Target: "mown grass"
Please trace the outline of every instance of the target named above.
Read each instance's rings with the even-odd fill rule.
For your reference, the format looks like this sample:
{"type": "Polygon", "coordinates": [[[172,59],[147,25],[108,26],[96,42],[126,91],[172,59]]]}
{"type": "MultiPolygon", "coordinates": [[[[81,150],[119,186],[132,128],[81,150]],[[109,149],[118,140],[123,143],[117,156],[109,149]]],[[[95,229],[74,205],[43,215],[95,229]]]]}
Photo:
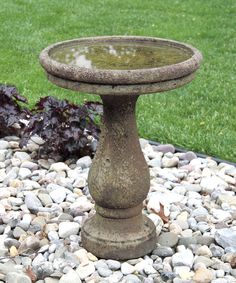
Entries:
{"type": "Polygon", "coordinates": [[[223,1],[219,0],[211,1],[197,0],[79,0],[64,1],[60,0],[10,0],[1,1],[0,10],[0,82],[13,84],[17,86],[22,94],[28,97],[31,107],[41,96],[52,95],[78,103],[85,99],[93,100],[98,98],[94,96],[83,95],[59,88],[48,82],[41,67],[38,62],[38,55],[43,48],[54,42],[85,36],[108,35],[136,35],[153,36],[173,39],[189,43],[201,50],[204,57],[204,62],[196,78],[191,84],[171,92],[144,96],[139,99],[137,110],[138,125],[140,136],[161,142],[173,144],[236,162],[236,123],[235,119],[236,107],[236,48],[235,26],[236,2],[232,0],[223,1]]]}

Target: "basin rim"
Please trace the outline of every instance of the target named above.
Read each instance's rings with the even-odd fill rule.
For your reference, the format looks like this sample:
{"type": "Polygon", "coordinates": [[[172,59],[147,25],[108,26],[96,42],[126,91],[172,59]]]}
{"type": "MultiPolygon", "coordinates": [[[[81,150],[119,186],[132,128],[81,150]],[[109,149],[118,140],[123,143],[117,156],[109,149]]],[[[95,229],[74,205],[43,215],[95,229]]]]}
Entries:
{"type": "Polygon", "coordinates": [[[68,80],[89,83],[126,85],[133,84],[143,84],[156,83],[175,79],[190,75],[190,74],[195,72],[199,67],[202,60],[202,56],[199,50],[187,44],[177,41],[153,37],[133,36],[100,36],[96,37],[87,37],[64,41],[53,44],[44,49],[40,54],[40,63],[47,73],[68,80]],[[192,52],[192,56],[188,59],[179,63],[168,65],[162,67],[143,69],[121,70],[94,69],[92,68],[79,67],[74,65],[68,65],[52,59],[50,55],[53,49],[76,43],[90,43],[107,42],[109,43],[122,41],[133,42],[156,43],[184,49],[192,52]]]}

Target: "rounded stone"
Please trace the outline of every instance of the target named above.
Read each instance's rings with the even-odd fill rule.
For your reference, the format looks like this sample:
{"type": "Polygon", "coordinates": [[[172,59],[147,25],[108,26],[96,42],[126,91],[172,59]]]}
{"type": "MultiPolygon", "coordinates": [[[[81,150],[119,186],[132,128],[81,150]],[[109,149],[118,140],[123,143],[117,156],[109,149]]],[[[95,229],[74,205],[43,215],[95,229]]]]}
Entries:
{"type": "Polygon", "coordinates": [[[193,231],[191,229],[187,229],[183,231],[182,230],[181,235],[183,237],[192,237],[193,231]]]}
{"type": "Polygon", "coordinates": [[[197,269],[193,277],[194,282],[203,283],[210,283],[214,278],[213,272],[212,271],[202,267],[202,268],[197,269]]]}
{"type": "Polygon", "coordinates": [[[91,210],[94,206],[88,199],[86,196],[80,196],[82,197],[78,197],[75,202],[70,205],[70,210],[71,214],[75,217],[81,215],[81,213],[83,213],[91,210]]]}
{"type": "Polygon", "coordinates": [[[48,239],[51,241],[59,240],[59,236],[57,232],[55,231],[49,231],[48,234],[48,239]]]}
{"type": "Polygon", "coordinates": [[[213,257],[217,257],[221,258],[222,257],[224,253],[224,249],[221,247],[214,244],[211,244],[210,246],[210,250],[213,256],[213,257]]]}
{"type": "Polygon", "coordinates": [[[44,278],[50,276],[54,273],[54,268],[52,263],[47,261],[46,260],[47,259],[43,259],[46,261],[42,261],[41,263],[40,259],[38,262],[34,262],[33,260],[33,264],[35,268],[34,269],[36,272],[37,277],[40,278],[44,278]]]}
{"type": "Polygon", "coordinates": [[[225,274],[224,270],[216,270],[216,277],[221,278],[223,278],[225,274]]]}
{"type": "Polygon", "coordinates": [[[54,202],[59,204],[63,202],[64,201],[66,197],[66,193],[65,189],[57,189],[59,190],[54,190],[49,193],[49,194],[51,198],[54,202]]]}
{"type": "Polygon", "coordinates": [[[39,199],[43,205],[44,206],[51,205],[53,202],[50,196],[47,192],[43,193],[39,193],[38,196],[39,199]]]}
{"type": "Polygon", "coordinates": [[[23,161],[21,164],[21,168],[26,168],[30,170],[37,170],[38,169],[38,165],[36,163],[29,161],[23,161]]]}
{"type": "Polygon", "coordinates": [[[98,269],[97,267],[98,274],[103,277],[109,277],[112,273],[112,271],[111,270],[107,268],[99,267],[98,269]]]}
{"type": "Polygon", "coordinates": [[[193,244],[196,244],[197,243],[197,239],[194,237],[180,237],[179,240],[178,244],[181,245],[183,245],[187,247],[193,244]]]}
{"type": "Polygon", "coordinates": [[[40,136],[36,135],[35,135],[31,137],[31,140],[35,143],[39,145],[43,145],[45,142],[40,136]]]}
{"type": "Polygon", "coordinates": [[[76,164],[77,166],[83,168],[81,169],[88,168],[91,166],[92,162],[91,157],[89,156],[85,156],[77,160],[76,164]]]}
{"type": "Polygon", "coordinates": [[[203,236],[198,236],[196,237],[197,241],[197,244],[202,245],[210,246],[211,244],[215,242],[214,238],[212,236],[208,236],[207,235],[203,236]]]}
{"type": "Polygon", "coordinates": [[[21,244],[19,248],[19,252],[23,252],[29,250],[27,249],[31,250],[35,251],[35,250],[39,249],[40,245],[40,242],[38,238],[34,236],[30,236],[26,238],[21,244]]]}
{"type": "Polygon", "coordinates": [[[30,192],[25,196],[25,203],[28,209],[33,213],[37,213],[40,209],[42,206],[42,204],[38,198],[34,193],[30,192]]]}
{"type": "Polygon", "coordinates": [[[169,232],[165,232],[167,233],[162,233],[158,238],[158,243],[162,246],[169,247],[173,247],[177,245],[178,241],[178,235],[174,234],[176,233],[169,232]]]}
{"type": "Polygon", "coordinates": [[[179,161],[178,157],[174,156],[171,158],[169,158],[165,156],[162,158],[162,166],[165,168],[171,168],[177,166],[177,165],[179,161]]]}
{"type": "Polygon", "coordinates": [[[190,161],[197,158],[197,156],[194,152],[190,151],[187,152],[180,155],[180,159],[182,159],[190,161]]]}
{"type": "Polygon", "coordinates": [[[101,259],[99,260],[95,263],[95,266],[97,269],[101,267],[104,268],[108,269],[108,266],[105,260],[101,259]]]}
{"type": "Polygon", "coordinates": [[[37,267],[42,265],[42,264],[46,262],[46,260],[43,255],[44,254],[39,253],[39,255],[38,253],[34,259],[33,258],[32,265],[33,267],[37,267]]]}
{"type": "Polygon", "coordinates": [[[148,165],[151,167],[161,167],[162,162],[161,161],[161,157],[157,157],[148,162],[148,165]]]}
{"type": "Polygon", "coordinates": [[[81,280],[83,280],[88,277],[95,272],[95,268],[93,263],[91,261],[90,263],[84,266],[80,265],[78,267],[76,270],[76,271],[78,274],[81,280]]]}
{"type": "Polygon", "coordinates": [[[166,282],[167,281],[168,283],[168,280],[173,280],[176,276],[176,274],[174,272],[170,271],[165,271],[161,272],[161,278],[166,282]]]}
{"type": "Polygon", "coordinates": [[[38,162],[39,166],[41,166],[43,168],[48,170],[49,169],[51,165],[49,161],[44,159],[39,159],[38,162]]]}
{"type": "Polygon", "coordinates": [[[60,278],[59,283],[81,283],[80,277],[78,273],[72,269],[70,270],[69,271],[69,272],[65,274],[60,278]]]}
{"type": "Polygon", "coordinates": [[[236,248],[236,227],[230,227],[232,228],[228,228],[218,229],[215,234],[215,239],[217,243],[221,246],[225,248],[229,246],[234,247],[236,248]]]}
{"type": "Polygon", "coordinates": [[[107,260],[106,263],[109,269],[113,270],[117,270],[120,269],[121,265],[122,264],[118,261],[114,260],[107,260]]]}
{"type": "Polygon", "coordinates": [[[175,151],[175,147],[171,144],[161,144],[157,146],[156,145],[155,150],[163,153],[167,153],[169,152],[174,153],[175,151]]]}
{"type": "Polygon", "coordinates": [[[51,171],[55,171],[57,172],[70,170],[70,169],[67,164],[66,164],[62,162],[56,162],[58,163],[54,163],[51,165],[49,170],[51,171]]]}
{"type": "Polygon", "coordinates": [[[30,155],[25,152],[15,152],[13,156],[13,157],[22,161],[22,162],[25,161],[31,161],[31,159],[30,155]]]}
{"type": "Polygon", "coordinates": [[[121,272],[125,275],[132,274],[135,270],[134,266],[133,266],[126,262],[125,262],[121,264],[121,272]]]}
{"type": "Polygon", "coordinates": [[[169,257],[173,255],[174,254],[174,250],[172,248],[163,246],[160,246],[156,248],[152,253],[154,255],[156,255],[160,257],[169,257]]]}
{"type": "Polygon", "coordinates": [[[189,266],[191,268],[193,264],[194,258],[192,251],[190,249],[186,249],[182,251],[174,254],[172,257],[172,264],[174,267],[177,266],[189,266]]]}
{"type": "Polygon", "coordinates": [[[22,273],[16,272],[10,272],[6,274],[5,282],[14,283],[31,283],[31,279],[26,275],[22,273]]]}
{"type": "Polygon", "coordinates": [[[22,235],[26,235],[26,232],[21,228],[17,226],[14,230],[13,232],[13,236],[17,239],[19,239],[22,235]]]}
{"type": "Polygon", "coordinates": [[[59,225],[59,237],[62,238],[66,238],[70,236],[71,235],[77,235],[79,231],[80,227],[80,225],[78,223],[74,222],[61,222],[59,225]]]}
{"type": "Polygon", "coordinates": [[[148,275],[157,273],[156,269],[152,267],[152,265],[147,264],[144,268],[145,275],[146,273],[148,275]]]}
{"type": "Polygon", "coordinates": [[[111,280],[109,281],[113,283],[117,283],[121,282],[121,280],[123,277],[123,275],[121,271],[116,271],[110,276],[109,276],[108,280],[111,280]]]}
{"type": "Polygon", "coordinates": [[[87,252],[86,250],[82,248],[83,249],[80,249],[74,252],[74,256],[75,254],[78,259],[81,265],[83,265],[83,266],[88,264],[89,262],[88,255],[87,257],[87,252]]]}
{"type": "Polygon", "coordinates": [[[124,277],[125,282],[124,280],[124,282],[127,283],[141,283],[141,281],[137,276],[133,274],[130,274],[124,277]]]}
{"type": "Polygon", "coordinates": [[[196,250],[196,255],[205,256],[210,257],[208,258],[212,257],[212,253],[210,249],[205,245],[201,246],[196,250]]]}
{"type": "Polygon", "coordinates": [[[30,214],[24,214],[22,219],[18,225],[20,227],[24,230],[25,230],[26,232],[29,227],[32,220],[32,218],[30,214]]]}
{"type": "Polygon", "coordinates": [[[2,140],[0,140],[0,150],[3,150],[8,149],[9,145],[9,142],[2,140]]]}
{"type": "Polygon", "coordinates": [[[10,238],[6,238],[4,241],[4,243],[5,247],[9,248],[13,246],[17,248],[19,248],[20,244],[20,242],[15,239],[10,238]]]}
{"type": "Polygon", "coordinates": [[[208,267],[212,265],[213,263],[213,262],[209,257],[201,256],[197,256],[194,261],[194,263],[195,265],[200,263],[204,264],[205,267],[208,267]]]}
{"type": "Polygon", "coordinates": [[[174,233],[178,235],[181,234],[182,230],[182,229],[178,223],[173,222],[173,223],[170,224],[169,228],[170,232],[174,233]]]}

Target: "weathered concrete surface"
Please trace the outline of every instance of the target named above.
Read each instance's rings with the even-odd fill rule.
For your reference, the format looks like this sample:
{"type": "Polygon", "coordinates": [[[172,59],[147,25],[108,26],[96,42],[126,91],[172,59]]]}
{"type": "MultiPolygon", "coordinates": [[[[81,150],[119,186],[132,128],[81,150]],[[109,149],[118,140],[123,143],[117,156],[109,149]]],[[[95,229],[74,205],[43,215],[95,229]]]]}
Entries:
{"type": "Polygon", "coordinates": [[[135,119],[135,107],[137,96],[102,96],[104,109],[103,126],[98,149],[89,174],[89,188],[92,196],[96,203],[96,208],[97,214],[86,222],[82,230],[82,240],[83,246],[98,256],[107,258],[120,259],[135,258],[143,255],[155,248],[156,240],[155,225],[146,217],[142,216],[142,204],[149,190],[150,184],[150,180],[149,171],[139,144],[135,119]]]}
{"type": "Polygon", "coordinates": [[[123,37],[118,36],[114,37],[105,37],[85,38],[54,44],[43,50],[40,56],[40,61],[47,74],[50,81],[61,87],[83,92],[101,95],[104,105],[104,116],[103,127],[99,147],[92,165],[89,176],[89,186],[90,192],[96,203],[96,214],[91,218],[87,220],[82,228],[82,240],[83,246],[94,254],[100,257],[115,259],[124,259],[135,258],[145,255],[155,248],[156,240],[156,234],[155,227],[151,220],[142,214],[142,204],[149,190],[150,180],[148,168],[139,145],[135,117],[135,106],[138,96],[142,94],[160,92],[176,88],[188,83],[193,79],[202,59],[201,53],[196,49],[188,45],[174,41],[155,38],[127,36],[123,37]],[[100,43],[113,43],[118,41],[133,43],[147,43],[163,45],[181,49],[189,54],[189,59],[177,63],[155,68],[128,70],[107,70],[81,67],[61,63],[52,59],[50,55],[55,48],[61,48],[73,44],[90,44],[95,42],[100,43]]]}
{"type": "Polygon", "coordinates": [[[43,50],[40,55],[40,62],[47,72],[57,77],[73,81],[89,83],[117,85],[146,84],[166,81],[187,76],[188,75],[195,72],[199,68],[202,56],[198,50],[191,46],[177,41],[163,39],[150,37],[132,36],[105,36],[99,37],[81,38],[57,43],[50,46],[43,50]],[[141,44],[156,44],[164,46],[172,46],[191,54],[189,59],[176,64],[168,65],[161,67],[145,69],[127,70],[109,70],[99,69],[83,68],[73,65],[69,65],[61,63],[52,59],[50,55],[55,49],[81,44],[85,45],[86,44],[90,45],[96,43],[107,43],[112,44],[118,42],[126,42],[132,44],[138,43],[141,44]]]}

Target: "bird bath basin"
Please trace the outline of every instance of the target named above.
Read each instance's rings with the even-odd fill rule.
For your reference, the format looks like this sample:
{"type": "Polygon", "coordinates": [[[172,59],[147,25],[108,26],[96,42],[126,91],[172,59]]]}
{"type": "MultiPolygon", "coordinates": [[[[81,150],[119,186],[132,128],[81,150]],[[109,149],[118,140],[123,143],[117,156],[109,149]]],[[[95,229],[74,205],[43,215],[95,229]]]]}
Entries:
{"type": "Polygon", "coordinates": [[[112,36],[106,37],[82,38],[58,43],[50,46],[43,50],[40,56],[40,61],[47,74],[49,80],[58,86],[82,92],[97,94],[101,96],[104,108],[102,131],[98,148],[90,170],[88,182],[90,193],[95,201],[96,214],[87,220],[82,227],[82,243],[85,248],[97,256],[102,258],[123,259],[137,258],[151,252],[156,246],[156,230],[152,221],[142,213],[143,201],[148,194],[150,183],[149,170],[140,147],[137,132],[135,114],[135,105],[139,95],[165,91],[179,87],[193,80],[196,71],[199,67],[202,57],[198,50],[188,45],[178,42],[156,38],[127,36],[112,36]]]}

